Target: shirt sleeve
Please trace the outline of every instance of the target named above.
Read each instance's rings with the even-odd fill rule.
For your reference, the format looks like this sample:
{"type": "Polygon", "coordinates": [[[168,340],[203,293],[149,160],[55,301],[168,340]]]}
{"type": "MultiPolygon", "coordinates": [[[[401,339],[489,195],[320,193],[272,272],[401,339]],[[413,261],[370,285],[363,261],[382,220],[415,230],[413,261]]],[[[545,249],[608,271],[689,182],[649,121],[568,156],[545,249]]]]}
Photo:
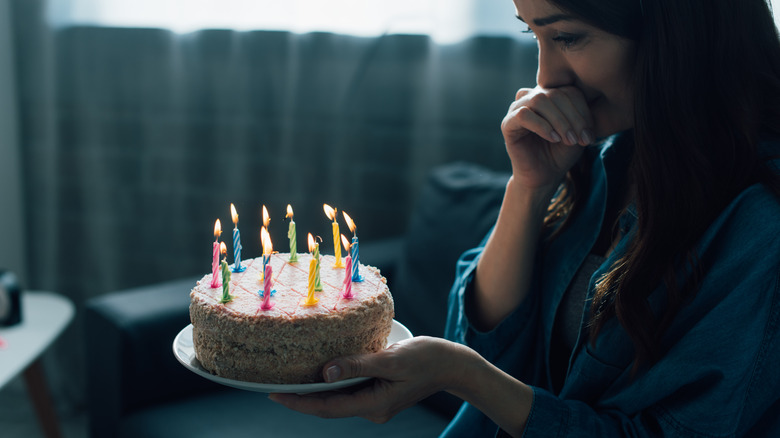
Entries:
{"type": "Polygon", "coordinates": [[[490,362],[525,382],[536,382],[542,375],[543,369],[541,365],[541,337],[539,333],[539,309],[540,301],[537,296],[538,280],[532,279],[531,292],[510,314],[495,327],[488,331],[480,331],[469,320],[471,301],[473,297],[473,282],[477,264],[484,248],[487,236],[480,246],[467,251],[459,258],[456,268],[456,278],[449,295],[447,324],[445,330],[445,338],[469,346],[490,362]]]}
{"type": "MultiPolygon", "coordinates": [[[[710,227],[700,240],[697,253],[703,278],[696,292],[681,309],[661,340],[662,358],[632,374],[633,351],[631,341],[615,320],[609,321],[593,344],[586,342],[575,352],[566,382],[560,394],[553,394],[543,380],[529,378],[531,369],[542,369],[539,363],[523,364],[528,370],[513,375],[533,388],[534,398],[523,437],[722,437],[780,437],[780,338],[780,215],[777,201],[766,192],[754,187],[735,200],[710,227]]],[[[540,312],[532,300],[539,301],[538,288],[509,317],[493,330],[482,334],[468,324],[465,298],[479,252],[464,257],[451,297],[448,335],[475,348],[501,368],[511,367],[510,361],[534,361],[527,356],[542,352],[534,346],[540,312]],[[484,344],[503,343],[503,347],[484,344]]],[[[665,303],[665,290],[661,285],[649,302],[660,309],[665,303]]],[[[487,432],[492,436],[497,427],[487,432]]]]}
{"type": "Polygon", "coordinates": [[[767,272],[764,268],[745,272],[748,277],[712,306],[703,306],[709,310],[698,314],[695,308],[681,314],[681,325],[687,329],[670,347],[664,358],[634,378],[630,377],[630,366],[623,370],[613,384],[594,400],[587,400],[587,394],[579,394],[577,399],[556,395],[543,388],[533,386],[534,400],[523,437],[601,437],[605,436],[636,437],[700,437],[729,436],[771,437],[780,436],[780,421],[776,416],[780,407],[780,376],[775,365],[780,362],[780,273],[767,272]],[[751,279],[750,274],[764,274],[751,279]]]}

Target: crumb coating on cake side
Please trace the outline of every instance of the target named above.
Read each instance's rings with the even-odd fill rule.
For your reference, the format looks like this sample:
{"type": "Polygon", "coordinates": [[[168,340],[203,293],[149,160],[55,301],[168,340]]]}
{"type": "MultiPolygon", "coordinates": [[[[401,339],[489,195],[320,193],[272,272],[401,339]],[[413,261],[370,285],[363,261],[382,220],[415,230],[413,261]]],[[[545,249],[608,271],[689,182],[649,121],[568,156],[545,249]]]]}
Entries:
{"type": "Polygon", "coordinates": [[[289,254],[273,254],[270,259],[275,292],[272,296],[273,308],[266,311],[259,309],[262,301],[258,294],[263,286],[260,275],[263,268],[262,257],[241,262],[247,269],[242,273],[232,273],[230,284],[231,301],[221,305],[222,288],[210,288],[212,274],[204,276],[191,291],[190,316],[193,326],[193,341],[197,358],[203,367],[215,375],[236,380],[274,384],[290,384],[322,382],[322,366],[335,357],[379,351],[385,347],[394,316],[393,301],[385,279],[376,268],[361,264],[359,269],[365,281],[351,284],[355,299],[348,300],[340,298],[346,270],[333,268],[335,257],[327,255],[321,257],[321,276],[323,291],[314,293],[319,302],[313,307],[300,304],[307,294],[310,254],[298,254],[298,262],[288,263],[289,254]]]}

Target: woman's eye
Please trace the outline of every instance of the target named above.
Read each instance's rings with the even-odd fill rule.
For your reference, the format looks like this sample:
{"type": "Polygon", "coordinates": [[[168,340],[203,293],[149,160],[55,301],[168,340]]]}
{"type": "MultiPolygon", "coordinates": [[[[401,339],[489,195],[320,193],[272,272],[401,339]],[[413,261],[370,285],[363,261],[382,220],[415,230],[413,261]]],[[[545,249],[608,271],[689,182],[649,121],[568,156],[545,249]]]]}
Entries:
{"type": "Polygon", "coordinates": [[[581,35],[571,34],[565,33],[561,33],[551,39],[559,44],[562,48],[567,49],[572,47],[578,43],[582,39],[581,35]]]}
{"type": "Polygon", "coordinates": [[[530,27],[527,27],[525,30],[521,31],[522,33],[527,34],[531,34],[532,38],[537,39],[537,38],[533,31],[530,27]]]}

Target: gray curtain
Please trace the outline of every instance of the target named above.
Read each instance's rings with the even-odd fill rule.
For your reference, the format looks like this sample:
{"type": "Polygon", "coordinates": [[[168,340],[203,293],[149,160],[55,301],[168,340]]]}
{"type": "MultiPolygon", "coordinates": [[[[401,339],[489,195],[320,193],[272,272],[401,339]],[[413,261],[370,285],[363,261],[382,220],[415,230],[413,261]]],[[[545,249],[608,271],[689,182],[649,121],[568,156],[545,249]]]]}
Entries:
{"type": "MultiPolygon", "coordinates": [[[[400,35],[366,38],[323,33],[295,34],[285,32],[210,30],[181,35],[164,30],[93,27],[48,28],[43,20],[43,0],[15,0],[12,4],[20,132],[29,288],[58,291],[80,306],[90,297],[140,285],[205,273],[209,270],[214,219],[220,218],[228,241],[232,228],[228,205],[234,202],[239,212],[245,258],[258,255],[262,204],[268,206],[275,249],[287,251],[285,206],[292,203],[299,232],[330,236],[330,225],[321,208],[324,202],[348,212],[357,223],[362,243],[403,233],[422,180],[434,165],[460,160],[472,161],[500,171],[509,169],[498,126],[518,87],[533,85],[536,66],[534,42],[498,37],[476,37],[453,45],[438,45],[424,35],[400,35]]],[[[56,396],[77,402],[83,399],[83,331],[79,317],[53,352],[49,364],[56,396]]]]}
{"type": "Polygon", "coordinates": [[[13,47],[9,0],[0,0],[0,97],[0,157],[0,236],[0,269],[9,270],[26,281],[23,277],[26,270],[25,261],[24,227],[20,164],[20,154],[18,144],[18,122],[16,102],[13,47]]]}

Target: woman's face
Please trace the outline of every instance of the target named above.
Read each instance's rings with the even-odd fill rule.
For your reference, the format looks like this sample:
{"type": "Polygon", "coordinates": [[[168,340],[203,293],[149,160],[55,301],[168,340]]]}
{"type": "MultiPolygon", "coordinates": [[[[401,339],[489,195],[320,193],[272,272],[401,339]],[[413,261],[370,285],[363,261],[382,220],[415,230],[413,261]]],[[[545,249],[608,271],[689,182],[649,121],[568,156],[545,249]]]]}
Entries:
{"type": "Polygon", "coordinates": [[[547,0],[514,0],[517,16],[528,25],[538,42],[539,52],[539,65],[537,73],[537,85],[543,88],[554,88],[568,85],[578,88],[584,95],[595,123],[595,133],[597,137],[604,137],[633,127],[633,72],[635,57],[635,44],[630,40],[605,32],[566,13],[547,0]]]}

